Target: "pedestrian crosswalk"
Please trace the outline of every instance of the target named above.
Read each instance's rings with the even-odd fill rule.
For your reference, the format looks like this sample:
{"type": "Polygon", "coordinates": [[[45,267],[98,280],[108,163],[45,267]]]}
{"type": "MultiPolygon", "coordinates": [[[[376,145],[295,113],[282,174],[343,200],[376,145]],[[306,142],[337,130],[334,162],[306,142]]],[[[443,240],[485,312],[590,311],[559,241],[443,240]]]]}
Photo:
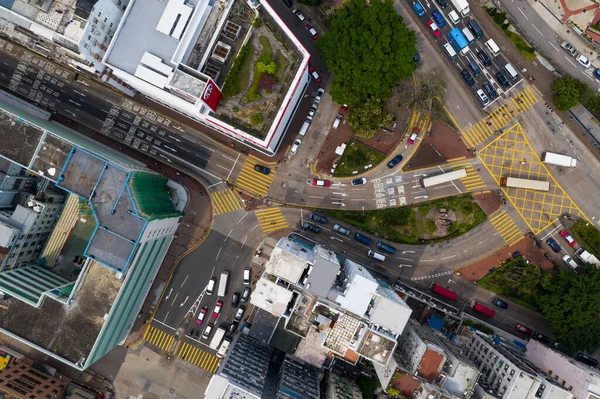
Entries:
{"type": "Polygon", "coordinates": [[[523,235],[515,223],[507,212],[503,210],[490,218],[490,221],[496,229],[500,235],[509,246],[515,243],[521,239],[523,235]]]}
{"type": "Polygon", "coordinates": [[[147,330],[145,331],[143,339],[147,342],[160,349],[166,351],[170,351],[174,342],[175,342],[175,337],[152,326],[149,326],[147,330]]]}
{"type": "Polygon", "coordinates": [[[268,175],[266,175],[253,169],[259,163],[258,159],[248,156],[245,161],[240,172],[237,177],[235,184],[241,189],[250,193],[263,197],[267,194],[276,172],[272,169],[268,175]]]}
{"type": "Polygon", "coordinates": [[[218,215],[236,211],[243,208],[239,195],[235,191],[228,189],[224,190],[210,193],[211,198],[213,203],[214,213],[216,215],[218,215]]]}
{"type": "Polygon", "coordinates": [[[177,355],[181,359],[197,366],[209,372],[214,374],[218,370],[220,359],[215,356],[192,345],[188,343],[184,342],[179,351],[177,355]]]}
{"type": "Polygon", "coordinates": [[[467,191],[474,191],[479,190],[485,187],[486,183],[483,181],[481,177],[475,169],[470,163],[465,163],[454,166],[453,170],[466,169],[467,175],[465,178],[461,178],[460,180],[465,187],[467,191]]]}
{"type": "Polygon", "coordinates": [[[532,89],[528,87],[506,101],[496,109],[490,113],[487,117],[463,132],[464,139],[469,146],[475,147],[493,135],[495,131],[499,131],[505,126],[517,117],[518,114],[525,111],[537,103],[539,99],[532,89]]]}
{"type": "Polygon", "coordinates": [[[255,214],[262,228],[264,233],[268,233],[289,227],[289,226],[284,216],[279,208],[264,208],[266,209],[257,210],[255,214]]]}

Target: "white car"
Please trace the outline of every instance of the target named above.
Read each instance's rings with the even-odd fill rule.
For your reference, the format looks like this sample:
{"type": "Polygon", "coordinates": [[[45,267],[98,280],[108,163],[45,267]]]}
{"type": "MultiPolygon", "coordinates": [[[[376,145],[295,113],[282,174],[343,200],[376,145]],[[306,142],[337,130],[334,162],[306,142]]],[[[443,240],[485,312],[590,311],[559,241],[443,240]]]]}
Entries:
{"type": "Polygon", "coordinates": [[[318,107],[318,104],[315,103],[314,105],[313,103],[310,109],[307,117],[309,118],[307,119],[312,119],[315,115],[317,111],[318,107]]]}
{"type": "Polygon", "coordinates": [[[322,97],[324,93],[325,92],[323,88],[319,88],[316,94],[315,98],[315,102],[318,103],[322,100],[322,97]]]}
{"type": "Polygon", "coordinates": [[[448,15],[450,19],[454,24],[458,24],[460,20],[460,19],[456,11],[450,11],[448,14],[448,15]]]}
{"type": "Polygon", "coordinates": [[[300,21],[300,22],[304,22],[306,19],[306,18],[299,10],[295,9],[292,10],[292,11],[297,17],[300,21]]]}
{"type": "Polygon", "coordinates": [[[591,66],[591,62],[583,55],[579,54],[576,59],[580,64],[586,68],[588,68],[591,66]]]}
{"type": "Polygon", "coordinates": [[[292,155],[296,154],[296,153],[298,149],[301,144],[301,140],[300,139],[296,139],[293,144],[292,149],[291,147],[290,154],[292,155]]]}

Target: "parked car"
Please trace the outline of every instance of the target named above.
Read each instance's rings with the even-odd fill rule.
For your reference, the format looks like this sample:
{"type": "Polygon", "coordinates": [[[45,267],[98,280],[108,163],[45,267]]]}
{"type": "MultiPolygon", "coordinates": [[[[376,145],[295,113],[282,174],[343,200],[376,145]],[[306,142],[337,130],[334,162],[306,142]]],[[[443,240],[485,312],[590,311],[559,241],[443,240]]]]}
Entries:
{"type": "Polygon", "coordinates": [[[318,103],[322,100],[322,97],[325,91],[323,88],[319,88],[317,91],[315,98],[315,102],[318,103]]]}
{"type": "Polygon", "coordinates": [[[463,78],[468,85],[468,86],[472,86],[476,83],[473,77],[470,72],[466,69],[461,70],[461,74],[463,78]]]}
{"type": "Polygon", "coordinates": [[[411,135],[407,141],[407,144],[411,145],[414,144],[420,132],[420,128],[416,127],[414,127],[411,135]]]}
{"type": "Polygon", "coordinates": [[[320,215],[313,212],[314,213],[310,213],[310,219],[311,219],[320,223],[325,224],[327,223],[327,218],[324,218],[326,217],[320,215]]]}
{"type": "Polygon", "coordinates": [[[577,55],[577,51],[574,48],[569,42],[565,41],[564,41],[559,45],[572,56],[574,57],[577,55]]]}
{"type": "Polygon", "coordinates": [[[591,63],[588,58],[581,54],[577,56],[576,59],[579,63],[587,69],[588,68],[591,66],[591,63]]]}
{"type": "Polygon", "coordinates": [[[202,339],[208,339],[212,330],[214,326],[213,324],[209,324],[205,329],[202,335],[202,339]]]}
{"type": "Polygon", "coordinates": [[[499,72],[495,74],[496,79],[502,87],[506,88],[510,86],[510,84],[507,79],[502,73],[503,72],[499,72]]]}
{"type": "Polygon", "coordinates": [[[251,292],[251,291],[250,287],[246,287],[243,292],[241,298],[241,303],[246,303],[249,299],[251,292]]]}
{"type": "Polygon", "coordinates": [[[598,367],[598,360],[590,356],[583,353],[578,353],[577,355],[577,359],[580,361],[593,367],[598,367]]]}
{"type": "Polygon", "coordinates": [[[283,0],[284,4],[288,7],[292,7],[293,5],[293,4],[292,0],[283,0]]]}
{"type": "Polygon", "coordinates": [[[593,74],[595,78],[600,79],[600,68],[598,68],[594,70],[593,74]]]}
{"type": "Polygon", "coordinates": [[[498,97],[498,94],[493,85],[489,80],[488,82],[484,83],[483,87],[488,94],[491,100],[492,100],[498,97]]]}
{"type": "Polygon", "coordinates": [[[360,185],[366,184],[367,183],[367,179],[365,178],[356,178],[358,179],[354,179],[351,181],[351,185],[355,186],[360,185]]]}
{"type": "Polygon", "coordinates": [[[243,305],[241,305],[236,313],[234,317],[234,322],[239,323],[242,317],[245,310],[245,306],[243,305]]]}
{"type": "Polygon", "coordinates": [[[444,18],[440,12],[436,10],[435,9],[432,13],[432,17],[435,21],[439,27],[439,28],[443,28],[446,24],[446,22],[444,18]]]}
{"type": "Polygon", "coordinates": [[[237,328],[238,323],[234,321],[234,322],[231,323],[228,329],[228,333],[230,334],[234,334],[237,328]]]}
{"type": "Polygon", "coordinates": [[[305,230],[312,232],[316,234],[320,233],[320,228],[308,222],[304,222],[302,226],[302,229],[305,230]]]}
{"type": "Polygon", "coordinates": [[[312,65],[309,65],[309,72],[318,84],[319,83],[323,80],[322,79],[319,74],[316,70],[312,65]]]}
{"type": "Polygon", "coordinates": [[[388,168],[392,168],[394,167],[402,161],[403,159],[402,155],[397,155],[389,161],[387,165],[388,168]]]}
{"type": "Polygon", "coordinates": [[[266,175],[269,175],[271,171],[270,168],[260,165],[258,165],[258,164],[254,166],[254,170],[266,175]]]}
{"type": "Polygon", "coordinates": [[[234,292],[232,296],[232,307],[236,308],[239,304],[240,298],[240,294],[238,292],[234,292]]]}
{"type": "Polygon", "coordinates": [[[330,187],[331,185],[331,181],[322,179],[312,179],[312,184],[313,186],[324,187],[330,187]]]}
{"type": "Polygon", "coordinates": [[[301,144],[301,140],[300,139],[296,139],[293,144],[292,148],[290,150],[290,154],[292,155],[296,154],[296,153],[298,149],[301,144]]]}
{"type": "Polygon", "coordinates": [[[197,325],[201,325],[203,322],[207,312],[207,307],[203,307],[200,311],[197,318],[196,323],[197,325]]]}
{"type": "Polygon", "coordinates": [[[310,109],[308,113],[308,119],[309,119],[313,120],[311,119],[315,116],[318,109],[318,104],[314,103],[315,104],[312,104],[310,109]]]}
{"type": "Polygon", "coordinates": [[[305,27],[306,29],[312,37],[312,38],[316,40],[319,36],[318,32],[316,31],[314,27],[313,28],[310,24],[306,24],[305,27]]]}
{"type": "Polygon", "coordinates": [[[498,298],[494,298],[492,301],[492,303],[496,306],[504,309],[508,308],[508,304],[502,300],[498,298]]]}
{"type": "Polygon", "coordinates": [[[433,20],[434,19],[430,19],[427,23],[434,36],[434,37],[438,37],[441,35],[441,31],[438,26],[433,20]]]}
{"type": "Polygon", "coordinates": [[[425,12],[423,7],[419,1],[417,1],[413,3],[413,8],[414,10],[417,14],[420,17],[425,15],[425,12]]]}
{"type": "Polygon", "coordinates": [[[214,309],[211,315],[211,317],[216,319],[219,315],[223,305],[223,302],[221,301],[217,301],[214,309]]]}
{"type": "Polygon", "coordinates": [[[521,332],[527,335],[532,335],[533,333],[534,332],[530,329],[521,324],[517,324],[516,326],[516,330],[521,332]]]}
{"type": "Polygon", "coordinates": [[[532,339],[536,340],[547,345],[550,344],[551,340],[549,337],[539,332],[534,332],[533,336],[532,334],[532,339]]]}
{"type": "Polygon", "coordinates": [[[302,23],[306,21],[306,17],[298,10],[297,9],[293,9],[292,12],[302,23]]]}
{"type": "Polygon", "coordinates": [[[445,0],[437,0],[437,2],[440,6],[441,8],[445,8],[447,5],[447,1],[445,0]]]}
{"type": "Polygon", "coordinates": [[[560,233],[560,236],[564,238],[567,243],[572,247],[576,245],[576,241],[573,238],[566,230],[562,230],[560,233]]]}
{"type": "Polygon", "coordinates": [[[548,238],[546,242],[554,252],[559,253],[557,252],[561,252],[561,248],[557,241],[552,238],[548,238]]]}
{"type": "Polygon", "coordinates": [[[333,230],[338,233],[348,236],[350,234],[350,230],[344,227],[337,224],[336,223],[333,227],[333,230]]]}
{"type": "Polygon", "coordinates": [[[485,51],[485,50],[481,49],[477,54],[478,57],[485,67],[486,66],[491,66],[491,60],[490,58],[485,51]]]}

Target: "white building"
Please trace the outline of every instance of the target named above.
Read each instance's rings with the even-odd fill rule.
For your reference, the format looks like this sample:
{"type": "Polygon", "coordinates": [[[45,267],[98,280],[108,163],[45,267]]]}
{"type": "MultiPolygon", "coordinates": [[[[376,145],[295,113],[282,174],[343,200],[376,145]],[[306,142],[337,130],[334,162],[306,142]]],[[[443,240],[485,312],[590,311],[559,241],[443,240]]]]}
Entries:
{"type": "Polygon", "coordinates": [[[534,340],[530,340],[527,346],[526,356],[529,361],[534,364],[546,373],[552,379],[566,388],[578,399],[596,399],[600,398],[600,373],[595,369],[573,359],[534,340]]]}
{"type": "MultiPolygon", "coordinates": [[[[219,37],[228,26],[229,13],[236,0],[213,1],[203,0],[131,0],[104,58],[104,63],[113,70],[114,75],[135,89],[163,104],[195,119],[206,126],[269,155],[275,153],[309,81],[308,68],[309,54],[282,21],[267,2],[247,2],[257,15],[262,12],[277,28],[293,46],[295,54],[299,55],[299,64],[270,126],[263,139],[258,137],[217,118],[216,112],[222,97],[220,89],[215,82],[217,73],[208,72],[204,67],[210,57],[214,58],[218,46],[223,55],[218,55],[224,63],[230,56],[231,45],[220,45],[219,37]],[[196,46],[203,47],[199,66],[193,68],[187,65],[196,46]]],[[[241,34],[237,28],[236,36],[241,34]]]]}
{"type": "Polygon", "coordinates": [[[84,55],[87,62],[92,64],[97,72],[103,72],[106,66],[103,62],[106,51],[115,33],[123,15],[124,11],[127,7],[129,0],[98,0],[92,9],[91,13],[79,44],[80,51],[84,55]]]}

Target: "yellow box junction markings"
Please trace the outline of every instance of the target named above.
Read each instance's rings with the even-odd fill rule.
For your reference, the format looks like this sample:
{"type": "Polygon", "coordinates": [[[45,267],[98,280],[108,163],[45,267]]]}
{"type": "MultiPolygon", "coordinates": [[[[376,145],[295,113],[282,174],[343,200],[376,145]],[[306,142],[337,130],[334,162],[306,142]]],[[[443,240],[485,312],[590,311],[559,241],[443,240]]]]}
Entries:
{"type": "Polygon", "coordinates": [[[215,215],[218,215],[236,211],[243,208],[240,197],[238,195],[235,191],[228,189],[210,193],[211,198],[213,202],[214,211],[215,215]]]}
{"type": "Polygon", "coordinates": [[[486,118],[480,121],[463,133],[465,139],[470,146],[474,147],[483,142],[493,134],[495,130],[499,130],[511,121],[520,113],[525,111],[537,103],[539,100],[536,94],[528,87],[511,98],[495,110],[490,113],[486,118]]]}
{"type": "Polygon", "coordinates": [[[486,183],[482,179],[473,166],[469,163],[464,163],[453,166],[453,170],[466,169],[467,175],[465,178],[461,178],[460,180],[468,191],[473,191],[481,189],[485,187],[486,183]]]}
{"type": "Polygon", "coordinates": [[[188,343],[183,343],[180,350],[177,355],[181,359],[197,366],[213,374],[218,370],[220,359],[215,356],[196,347],[188,343]]]}
{"type": "Polygon", "coordinates": [[[490,217],[490,221],[496,229],[500,235],[509,246],[516,242],[520,240],[523,235],[518,227],[508,213],[504,210],[490,217]]]}
{"type": "Polygon", "coordinates": [[[258,220],[264,233],[268,233],[289,227],[289,226],[284,216],[279,208],[264,208],[266,209],[257,210],[255,213],[258,220]]]}
{"type": "Polygon", "coordinates": [[[143,338],[145,341],[162,350],[166,351],[170,350],[175,340],[175,337],[156,328],[151,325],[146,331],[143,338]]]}
{"type": "Polygon", "coordinates": [[[501,187],[502,191],[517,210],[534,234],[539,233],[552,224],[563,214],[567,213],[588,219],[581,210],[556,181],[534,151],[527,139],[520,124],[516,124],[510,127],[500,136],[482,149],[478,151],[477,155],[496,182],[500,184],[502,177],[514,177],[534,180],[547,181],[551,184],[548,192],[521,188],[513,188],[501,187]]]}
{"type": "Polygon", "coordinates": [[[263,197],[267,194],[274,177],[275,171],[271,169],[271,173],[267,175],[254,170],[254,166],[261,162],[251,156],[247,157],[235,182],[238,187],[250,193],[263,197]]]}

